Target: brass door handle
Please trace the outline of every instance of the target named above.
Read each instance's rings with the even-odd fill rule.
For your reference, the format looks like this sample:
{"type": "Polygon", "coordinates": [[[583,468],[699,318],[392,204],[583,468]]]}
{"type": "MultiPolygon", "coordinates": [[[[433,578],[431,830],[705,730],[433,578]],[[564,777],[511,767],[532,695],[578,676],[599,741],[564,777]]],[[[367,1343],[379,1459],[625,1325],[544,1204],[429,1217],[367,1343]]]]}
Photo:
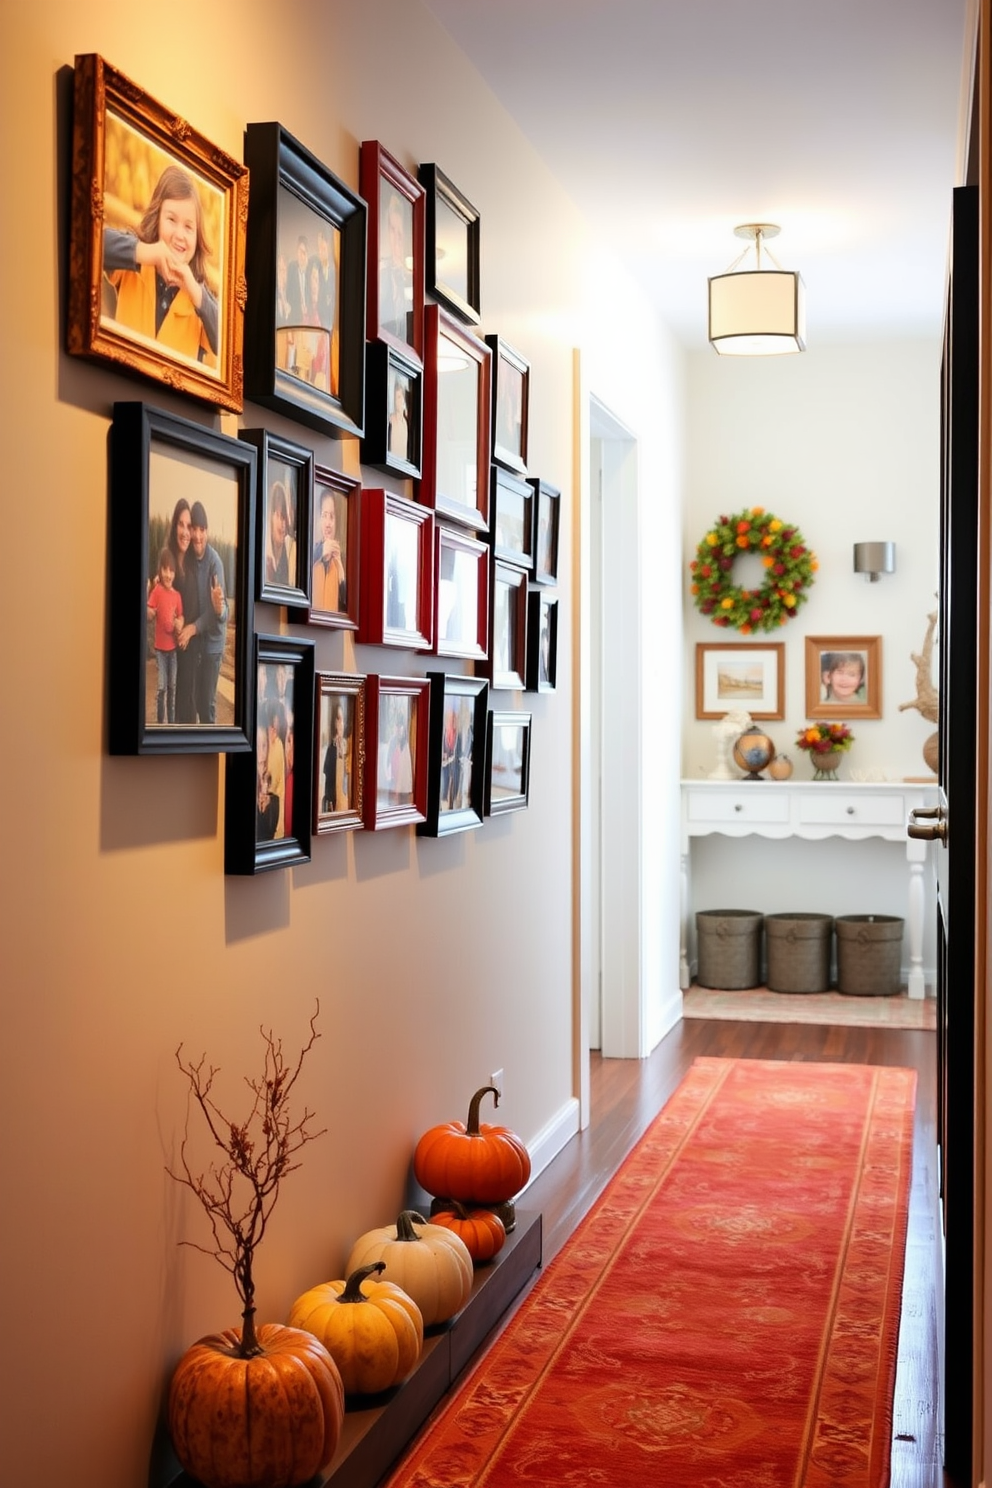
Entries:
{"type": "Polygon", "coordinates": [[[909,812],[910,819],[907,829],[908,837],[915,840],[934,841],[938,840],[946,846],[947,834],[947,818],[941,807],[916,808],[909,812]]]}

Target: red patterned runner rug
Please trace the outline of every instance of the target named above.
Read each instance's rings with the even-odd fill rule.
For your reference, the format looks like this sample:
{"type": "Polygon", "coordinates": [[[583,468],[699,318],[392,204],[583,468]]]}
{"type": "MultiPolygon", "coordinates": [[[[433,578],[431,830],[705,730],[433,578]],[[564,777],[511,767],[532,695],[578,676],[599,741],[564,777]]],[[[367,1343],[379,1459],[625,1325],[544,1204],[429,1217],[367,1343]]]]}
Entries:
{"type": "Polygon", "coordinates": [[[388,1488],[653,1488],[883,1488],[889,1481],[892,1408],[911,1163],[916,1071],[898,1068],[700,1058],[485,1356],[434,1417],[388,1481],[388,1488]]]}

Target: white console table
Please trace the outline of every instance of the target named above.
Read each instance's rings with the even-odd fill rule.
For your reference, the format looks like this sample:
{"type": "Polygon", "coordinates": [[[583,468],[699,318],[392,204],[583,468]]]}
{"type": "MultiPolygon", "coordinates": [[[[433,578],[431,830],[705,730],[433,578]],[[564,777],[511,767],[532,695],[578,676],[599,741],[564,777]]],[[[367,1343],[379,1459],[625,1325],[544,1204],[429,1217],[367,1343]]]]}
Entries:
{"type": "Polygon", "coordinates": [[[716,834],[739,838],[755,835],[770,839],[807,839],[843,838],[854,842],[875,837],[904,843],[908,877],[906,922],[910,959],[908,990],[910,998],[924,998],[923,937],[926,891],[924,870],[931,844],[907,837],[906,830],[910,810],[937,803],[936,786],[910,783],[810,782],[751,780],[723,781],[700,779],[681,782],[681,915],[680,986],[684,990],[690,985],[689,934],[692,912],[691,839],[716,834]]]}

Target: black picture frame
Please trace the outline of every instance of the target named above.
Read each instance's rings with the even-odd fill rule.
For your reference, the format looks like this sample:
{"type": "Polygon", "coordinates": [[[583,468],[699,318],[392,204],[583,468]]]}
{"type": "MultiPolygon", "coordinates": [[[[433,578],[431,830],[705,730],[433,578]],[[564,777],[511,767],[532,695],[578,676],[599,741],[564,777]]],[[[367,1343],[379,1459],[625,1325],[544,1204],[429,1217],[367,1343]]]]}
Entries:
{"type": "Polygon", "coordinates": [[[497,465],[491,467],[490,531],[493,555],[498,559],[531,572],[534,562],[534,519],[535,495],[530,482],[497,465]]]}
{"type": "Polygon", "coordinates": [[[431,650],[433,642],[434,599],[434,515],[418,503],[378,487],[362,491],[362,560],[361,605],[358,636],[359,642],[412,650],[431,650]]]}
{"type": "Polygon", "coordinates": [[[315,680],[314,737],[313,831],[319,835],[363,828],[365,768],[365,710],[366,678],[360,675],[317,671],[315,680]]]}
{"type": "Polygon", "coordinates": [[[484,814],[491,817],[529,808],[532,714],[522,712],[493,710],[488,714],[484,814]]]}
{"type": "Polygon", "coordinates": [[[492,352],[492,410],[491,414],[492,458],[495,463],[520,475],[526,475],[528,450],[530,363],[499,334],[489,334],[484,337],[492,352]]]}
{"type": "Polygon", "coordinates": [[[477,532],[488,532],[490,521],[490,386],[492,353],[485,344],[438,305],[425,306],[424,410],[422,476],[417,499],[448,519],[459,522],[477,532]]]}
{"type": "Polygon", "coordinates": [[[431,686],[427,808],[426,821],[417,826],[417,835],[440,837],[481,827],[484,821],[488,702],[488,684],[486,680],[441,672],[427,672],[431,686]]]}
{"type": "Polygon", "coordinates": [[[558,596],[544,588],[529,590],[528,599],[527,661],[527,692],[552,693],[556,690],[557,679],[558,623],[558,596]]]}
{"type": "Polygon", "coordinates": [[[401,350],[410,350],[419,361],[423,356],[425,280],[425,188],[377,141],[363,141],[360,148],[359,186],[368,209],[367,309],[367,334],[369,341],[381,340],[401,350]]]}
{"type": "Polygon", "coordinates": [[[535,494],[534,507],[534,529],[533,550],[534,560],[532,577],[535,584],[554,584],[558,581],[561,501],[561,490],[543,479],[538,477],[530,477],[529,482],[535,494]]]}
{"type": "Polygon", "coordinates": [[[250,750],[254,524],[256,456],[253,447],[200,424],[138,401],[115,402],[110,441],[108,748],[111,754],[235,753],[250,750]],[[175,600],[170,614],[153,591],[163,549],[173,554],[173,580],[187,627],[198,621],[201,596],[215,612],[183,642],[175,600]],[[197,557],[191,520],[200,505],[206,520],[203,554],[197,557]],[[161,691],[164,718],[157,716],[161,691]],[[212,596],[221,591],[219,611],[212,596]]]}
{"type": "Polygon", "coordinates": [[[310,862],[313,777],[315,642],[304,638],[262,634],[255,637],[254,672],[253,745],[250,753],[234,756],[229,763],[226,776],[224,870],[226,875],[249,876],[310,862]]]}
{"type": "Polygon", "coordinates": [[[421,474],[423,417],[423,370],[419,360],[384,342],[370,342],[366,349],[366,427],[361,446],[361,462],[406,478],[419,479],[421,474]]]}
{"type": "Polygon", "coordinates": [[[490,588],[489,657],[485,663],[476,665],[476,671],[488,676],[493,691],[524,690],[526,684],[528,595],[527,578],[524,570],[495,560],[492,565],[490,588]]]}
{"type": "Polygon", "coordinates": [[[242,412],[245,248],[249,172],[182,117],[155,100],[96,53],[75,57],[72,162],[72,191],[66,334],[68,352],[110,362],[118,372],[135,373],[229,411],[242,412]],[[139,247],[159,241],[166,184],[170,198],[193,205],[198,243],[186,263],[205,296],[198,311],[181,287],[160,325],[157,320],[154,264],[137,262],[139,247]],[[139,190],[141,180],[147,183],[147,201],[139,190]]]}
{"type": "Polygon", "coordinates": [[[357,629],[360,599],[360,572],[361,480],[327,466],[318,464],[314,467],[312,517],[310,539],[310,607],[307,618],[310,623],[337,629],[357,629]],[[333,524],[329,531],[325,527],[324,514],[328,500],[332,502],[334,510],[333,524]]]}
{"type": "Polygon", "coordinates": [[[436,562],[435,573],[434,651],[438,656],[481,660],[488,656],[490,552],[488,544],[462,529],[438,521],[435,525],[436,562]]]}
{"type": "Polygon", "coordinates": [[[256,581],[256,599],[296,608],[310,608],[311,565],[306,561],[306,546],[299,541],[301,533],[310,535],[315,462],[313,450],[260,427],[239,430],[239,438],[253,445],[257,452],[256,581]]]}
{"type": "Polygon", "coordinates": [[[364,427],[367,210],[365,202],[277,122],[250,123],[245,130],[244,153],[252,177],[246,251],[245,397],[333,436],[361,436],[364,427]],[[312,300],[314,266],[319,277],[314,308],[308,308],[305,294],[312,300]]]}
{"type": "Polygon", "coordinates": [[[431,686],[427,678],[371,675],[366,680],[366,761],[364,803],[364,825],[367,830],[376,831],[404,825],[416,825],[426,820],[431,686]],[[401,746],[398,752],[392,747],[397,738],[401,746]]]}
{"type": "Polygon", "coordinates": [[[418,179],[425,189],[425,290],[468,324],[477,325],[481,318],[480,261],[480,218],[478,210],[435,163],[424,163],[418,167],[418,179]]]}

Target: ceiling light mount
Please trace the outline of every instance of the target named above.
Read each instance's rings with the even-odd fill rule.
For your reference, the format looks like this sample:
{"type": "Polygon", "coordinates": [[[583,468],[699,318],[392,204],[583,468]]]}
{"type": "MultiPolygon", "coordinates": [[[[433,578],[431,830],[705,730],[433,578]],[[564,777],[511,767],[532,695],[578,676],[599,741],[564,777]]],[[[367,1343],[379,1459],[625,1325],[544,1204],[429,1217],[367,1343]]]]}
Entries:
{"type": "Polygon", "coordinates": [[[724,355],[764,355],[797,352],[805,349],[805,293],[802,279],[798,273],[783,270],[766,246],[767,241],[779,235],[780,226],[770,223],[747,223],[735,227],[734,234],[749,244],[724,274],[709,278],[709,339],[715,350],[724,355]],[[739,267],[754,247],[756,268],[743,270],[739,267]],[[770,270],[762,265],[762,250],[775,266],[770,270]]]}

